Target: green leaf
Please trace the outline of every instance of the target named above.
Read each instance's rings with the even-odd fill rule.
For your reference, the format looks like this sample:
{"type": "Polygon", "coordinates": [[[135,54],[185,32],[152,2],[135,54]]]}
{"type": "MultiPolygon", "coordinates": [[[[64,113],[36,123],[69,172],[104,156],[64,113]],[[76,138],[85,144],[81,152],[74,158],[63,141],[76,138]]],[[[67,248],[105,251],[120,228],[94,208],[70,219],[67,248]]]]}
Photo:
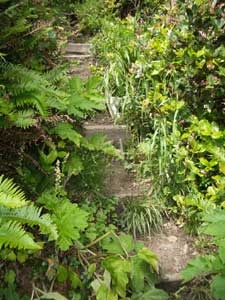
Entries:
{"type": "Polygon", "coordinates": [[[57,242],[58,245],[61,250],[68,250],[71,245],[72,245],[74,241],[78,240],[80,236],[80,232],[86,228],[88,224],[87,223],[88,213],[85,211],[81,209],[75,204],[72,203],[67,200],[65,200],[65,201],[57,206],[52,217],[53,220],[57,226],[59,236],[57,242]]]}
{"type": "Polygon", "coordinates": [[[124,255],[124,250],[128,253],[129,253],[134,250],[134,243],[133,239],[131,235],[127,235],[123,233],[117,237],[114,235],[109,236],[104,239],[101,244],[102,248],[108,252],[109,253],[115,254],[119,254],[124,255]]]}
{"type": "Polygon", "coordinates": [[[167,293],[165,291],[158,289],[152,287],[146,292],[137,296],[132,297],[131,299],[134,300],[165,300],[169,299],[169,297],[167,293]]]}
{"type": "Polygon", "coordinates": [[[68,276],[68,272],[67,268],[66,268],[62,265],[60,265],[57,270],[57,278],[58,282],[63,283],[67,280],[68,276]]]}
{"type": "Polygon", "coordinates": [[[96,295],[96,299],[99,300],[118,300],[118,296],[113,292],[112,291],[110,288],[103,284],[102,284],[98,290],[96,295]]]}
{"type": "Polygon", "coordinates": [[[219,250],[219,256],[223,263],[225,264],[225,242],[224,245],[220,245],[219,250]]]}
{"type": "Polygon", "coordinates": [[[24,192],[18,187],[14,184],[12,179],[8,179],[3,177],[4,176],[0,176],[0,204],[1,204],[7,207],[12,208],[20,207],[24,206],[29,202],[27,201],[26,201],[24,192]]]}
{"type": "Polygon", "coordinates": [[[133,256],[132,258],[131,256],[132,267],[131,278],[131,282],[133,289],[136,293],[140,292],[144,290],[145,280],[146,263],[141,259],[137,256],[133,256]]]}
{"type": "Polygon", "coordinates": [[[181,273],[182,278],[186,281],[188,281],[199,275],[206,274],[211,272],[213,268],[213,264],[215,260],[216,259],[212,256],[204,256],[206,257],[200,256],[190,261],[186,267],[181,273]]]}
{"type": "Polygon", "coordinates": [[[51,130],[51,133],[53,133],[57,135],[63,139],[63,140],[67,139],[72,142],[77,146],[78,146],[79,148],[82,137],[79,133],[74,130],[72,125],[68,123],[59,123],[55,128],[51,130]]]}
{"type": "Polygon", "coordinates": [[[69,273],[69,277],[71,284],[72,288],[75,289],[82,286],[82,283],[78,275],[78,274],[73,271],[70,270],[69,273]]]}
{"type": "Polygon", "coordinates": [[[40,250],[41,246],[34,242],[32,235],[29,234],[25,232],[21,225],[16,222],[12,222],[10,221],[0,225],[0,249],[4,246],[6,247],[22,249],[40,250]]]}
{"type": "Polygon", "coordinates": [[[46,293],[39,298],[41,299],[45,299],[60,300],[68,300],[67,298],[57,292],[48,292],[50,293],[46,293]]]}
{"type": "Polygon", "coordinates": [[[106,269],[111,275],[112,279],[112,283],[113,287],[118,295],[122,297],[122,298],[126,296],[126,287],[129,281],[127,273],[131,273],[131,263],[128,261],[119,257],[115,256],[112,256],[107,258],[103,261],[103,265],[106,269]]]}
{"type": "Polygon", "coordinates": [[[145,247],[141,249],[138,253],[138,257],[150,264],[154,271],[158,272],[158,259],[157,255],[148,249],[148,248],[145,247]]]}
{"type": "Polygon", "coordinates": [[[15,282],[16,278],[16,273],[12,270],[10,270],[6,272],[4,276],[4,281],[8,284],[13,284],[15,282]]]}
{"type": "Polygon", "coordinates": [[[211,282],[211,287],[212,293],[215,299],[216,300],[224,300],[225,292],[225,275],[218,275],[214,277],[213,276],[212,284],[211,282]]]}
{"type": "Polygon", "coordinates": [[[63,172],[67,172],[68,176],[70,177],[72,175],[76,176],[77,175],[84,169],[84,166],[82,160],[80,156],[74,152],[73,151],[70,155],[69,159],[63,167],[63,172]]]}
{"type": "Polygon", "coordinates": [[[225,222],[223,221],[219,221],[214,223],[208,225],[208,226],[205,227],[204,232],[205,234],[209,234],[213,236],[218,238],[218,237],[222,238],[225,237],[225,225],[224,227],[225,222]]]}

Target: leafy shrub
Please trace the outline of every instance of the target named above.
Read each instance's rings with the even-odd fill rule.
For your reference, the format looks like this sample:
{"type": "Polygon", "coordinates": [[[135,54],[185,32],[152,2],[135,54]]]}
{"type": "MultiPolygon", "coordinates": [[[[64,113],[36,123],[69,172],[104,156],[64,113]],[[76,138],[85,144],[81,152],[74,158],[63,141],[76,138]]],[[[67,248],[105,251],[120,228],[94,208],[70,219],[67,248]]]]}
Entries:
{"type": "Polygon", "coordinates": [[[194,223],[199,221],[198,212],[222,203],[224,183],[224,163],[223,159],[224,129],[223,121],[224,117],[224,76],[223,72],[224,48],[220,41],[223,39],[224,19],[224,6],[221,2],[193,1],[184,2],[178,1],[171,6],[166,4],[155,6],[155,14],[150,18],[143,14],[141,18],[128,16],[124,21],[104,22],[101,33],[95,39],[96,52],[104,69],[104,87],[107,94],[120,97],[121,101],[120,109],[124,119],[133,132],[137,144],[142,141],[133,152],[133,158],[137,162],[139,170],[143,176],[150,176],[153,182],[154,193],[158,198],[168,202],[178,204],[180,214],[194,223]],[[102,48],[102,40],[107,41],[102,48]]]}
{"type": "Polygon", "coordinates": [[[224,232],[225,212],[219,209],[206,215],[204,215],[203,219],[204,223],[202,229],[203,233],[212,236],[214,245],[218,248],[215,252],[208,255],[198,257],[190,261],[184,271],[182,271],[182,276],[185,281],[188,281],[194,278],[202,277],[206,276],[210,276],[211,280],[211,291],[212,295],[216,300],[220,300],[224,299],[225,288],[224,285],[224,265],[225,261],[224,258],[225,253],[224,236],[224,232]]]}

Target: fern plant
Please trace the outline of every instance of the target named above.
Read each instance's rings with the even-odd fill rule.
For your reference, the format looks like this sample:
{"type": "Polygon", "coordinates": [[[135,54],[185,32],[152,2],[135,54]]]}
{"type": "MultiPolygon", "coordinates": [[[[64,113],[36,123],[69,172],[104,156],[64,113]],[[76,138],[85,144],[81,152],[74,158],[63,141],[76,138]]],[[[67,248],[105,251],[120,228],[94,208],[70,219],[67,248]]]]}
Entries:
{"type": "Polygon", "coordinates": [[[27,226],[32,227],[35,225],[39,227],[41,234],[46,234],[49,236],[49,240],[56,240],[58,236],[55,224],[53,222],[49,214],[42,214],[42,209],[35,206],[28,201],[27,201],[23,192],[19,187],[15,185],[11,179],[4,178],[2,174],[0,177],[0,248],[5,247],[21,249],[28,249],[37,250],[42,248],[41,244],[37,243],[31,233],[26,230],[27,226]],[[26,227],[22,226],[26,224],[26,227]]]}

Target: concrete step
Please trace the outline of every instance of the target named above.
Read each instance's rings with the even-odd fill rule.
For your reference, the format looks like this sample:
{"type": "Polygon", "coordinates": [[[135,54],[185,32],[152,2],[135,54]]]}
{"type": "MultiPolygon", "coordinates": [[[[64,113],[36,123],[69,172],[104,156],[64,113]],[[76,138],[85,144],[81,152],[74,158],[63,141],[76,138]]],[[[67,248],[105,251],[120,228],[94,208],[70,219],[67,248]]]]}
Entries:
{"type": "Polygon", "coordinates": [[[89,54],[65,54],[64,57],[65,59],[70,60],[74,60],[83,61],[91,58],[93,57],[89,54]]]}
{"type": "Polygon", "coordinates": [[[124,167],[124,163],[120,161],[113,161],[110,165],[106,170],[106,175],[104,183],[104,189],[105,193],[109,196],[114,196],[123,201],[123,200],[130,199],[136,199],[142,197],[147,196],[149,191],[150,191],[150,185],[144,184],[142,183],[137,181],[134,172],[133,174],[128,172],[124,167]]]}
{"type": "Polygon", "coordinates": [[[91,76],[91,72],[89,66],[86,64],[78,64],[80,65],[70,67],[70,75],[72,76],[76,76],[80,77],[80,78],[85,80],[89,78],[91,76]]]}
{"type": "Polygon", "coordinates": [[[146,246],[151,250],[157,255],[159,259],[160,273],[162,280],[158,287],[160,287],[170,291],[176,290],[182,282],[182,277],[181,279],[180,273],[185,267],[190,260],[194,257],[199,254],[195,247],[194,237],[189,235],[181,228],[172,220],[164,222],[162,232],[155,234],[152,236],[147,237],[146,246]]]}
{"type": "Polygon", "coordinates": [[[65,50],[67,53],[82,54],[90,54],[91,46],[91,44],[76,43],[70,42],[67,46],[65,50]]]}
{"type": "Polygon", "coordinates": [[[96,124],[96,125],[85,123],[84,126],[85,134],[86,136],[90,136],[97,133],[104,134],[107,138],[109,140],[116,146],[119,147],[123,146],[130,138],[130,134],[125,125],[103,124],[96,124]]]}

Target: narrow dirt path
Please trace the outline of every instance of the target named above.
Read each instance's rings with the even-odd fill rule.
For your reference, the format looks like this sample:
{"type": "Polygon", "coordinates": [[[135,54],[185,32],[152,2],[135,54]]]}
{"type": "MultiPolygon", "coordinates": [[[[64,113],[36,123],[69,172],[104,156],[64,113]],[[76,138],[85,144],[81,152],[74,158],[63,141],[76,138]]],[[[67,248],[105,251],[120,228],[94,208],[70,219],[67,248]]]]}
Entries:
{"type": "MultiPolygon", "coordinates": [[[[144,241],[147,247],[148,247],[158,255],[160,263],[160,271],[164,288],[168,289],[168,290],[176,288],[181,282],[180,271],[185,267],[187,263],[193,256],[198,254],[194,247],[194,239],[186,233],[172,221],[166,220],[164,224],[161,232],[152,236],[144,237],[144,241]]],[[[136,199],[148,195],[149,189],[150,189],[148,185],[142,186],[136,180],[134,176],[125,170],[123,162],[119,161],[113,161],[107,171],[107,176],[105,180],[105,191],[108,195],[117,197],[122,201],[128,198],[136,199]]],[[[130,135],[125,125],[115,125],[113,121],[105,111],[104,113],[97,114],[95,119],[87,122],[84,124],[85,130],[87,136],[98,133],[103,133],[118,149],[124,148],[124,146],[129,139],[130,135]]],[[[91,75],[90,66],[94,61],[90,50],[92,45],[88,44],[83,44],[69,43],[66,51],[65,58],[71,61],[71,75],[79,76],[83,79],[87,79],[91,75]]]]}

